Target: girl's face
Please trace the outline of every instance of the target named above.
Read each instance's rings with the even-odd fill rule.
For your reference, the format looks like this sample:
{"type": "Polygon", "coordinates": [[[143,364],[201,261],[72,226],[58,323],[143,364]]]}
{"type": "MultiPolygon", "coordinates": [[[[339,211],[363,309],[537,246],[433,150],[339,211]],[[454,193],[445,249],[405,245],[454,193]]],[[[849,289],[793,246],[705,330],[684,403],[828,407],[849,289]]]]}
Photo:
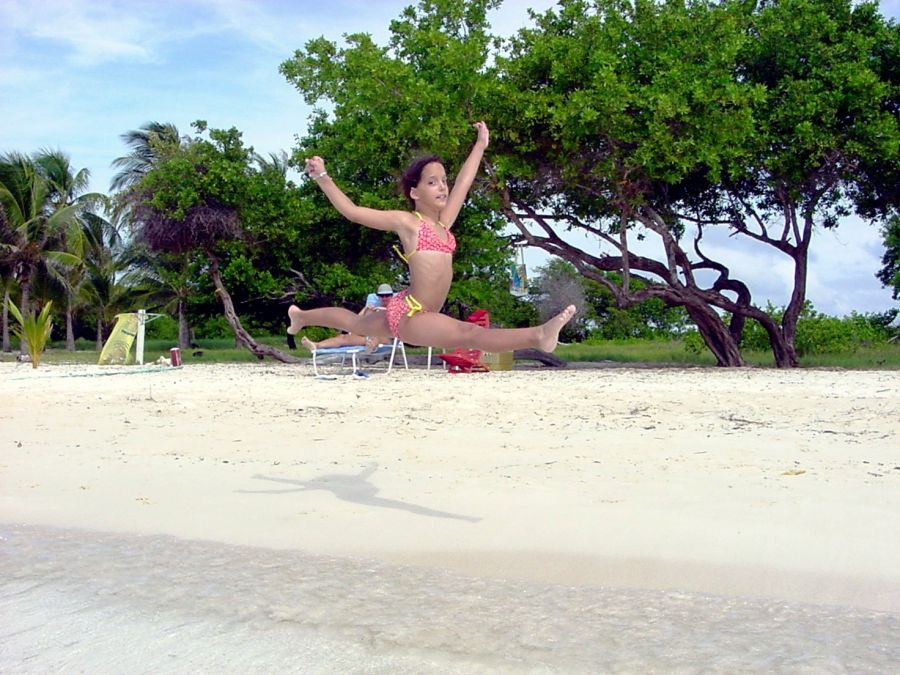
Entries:
{"type": "Polygon", "coordinates": [[[445,170],[442,164],[438,162],[431,162],[423,168],[418,184],[410,190],[410,196],[418,205],[427,206],[440,210],[446,203],[449,192],[448,181],[445,170]]]}

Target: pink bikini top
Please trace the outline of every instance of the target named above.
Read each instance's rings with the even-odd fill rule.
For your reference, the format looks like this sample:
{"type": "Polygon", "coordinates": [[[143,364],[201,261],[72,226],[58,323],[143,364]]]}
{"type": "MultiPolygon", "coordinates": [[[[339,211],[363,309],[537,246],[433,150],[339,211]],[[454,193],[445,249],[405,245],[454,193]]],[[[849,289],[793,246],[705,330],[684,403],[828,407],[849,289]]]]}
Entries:
{"type": "Polygon", "coordinates": [[[438,236],[418,212],[414,213],[420,220],[415,250],[405,255],[403,255],[396,246],[395,248],[403,260],[408,262],[410,257],[419,251],[433,251],[453,254],[456,248],[456,241],[454,235],[439,221],[438,223],[444,230],[447,235],[447,241],[441,240],[438,236]]]}

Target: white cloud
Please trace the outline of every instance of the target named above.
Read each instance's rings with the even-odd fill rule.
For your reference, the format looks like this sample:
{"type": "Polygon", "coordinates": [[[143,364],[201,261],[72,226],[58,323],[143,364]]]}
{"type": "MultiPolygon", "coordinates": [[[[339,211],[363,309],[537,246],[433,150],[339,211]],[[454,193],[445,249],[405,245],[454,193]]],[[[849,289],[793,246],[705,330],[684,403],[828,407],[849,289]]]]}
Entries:
{"type": "Polygon", "coordinates": [[[153,26],[138,19],[136,13],[107,3],[75,3],[56,0],[34,3],[23,0],[10,0],[3,3],[0,16],[7,24],[7,30],[14,29],[25,39],[36,39],[51,44],[64,45],[69,51],[69,57],[74,64],[81,66],[93,65],[112,60],[123,59],[148,60],[152,58],[152,52],[147,45],[152,43],[153,26]]]}
{"type": "Polygon", "coordinates": [[[890,296],[890,291],[881,287],[874,274],[881,268],[881,258],[884,251],[883,240],[879,227],[866,223],[855,218],[849,218],[834,230],[817,231],[811,248],[808,293],[816,308],[827,313],[842,316],[854,311],[863,312],[883,311],[896,305],[890,296]],[[827,312],[820,304],[828,307],[827,312]]]}
{"type": "Polygon", "coordinates": [[[216,24],[214,30],[232,32],[239,35],[245,40],[269,51],[283,52],[300,35],[310,34],[317,26],[307,18],[317,14],[292,11],[290,2],[283,5],[289,11],[280,11],[281,3],[262,3],[245,0],[202,0],[199,4],[208,6],[216,24]]]}

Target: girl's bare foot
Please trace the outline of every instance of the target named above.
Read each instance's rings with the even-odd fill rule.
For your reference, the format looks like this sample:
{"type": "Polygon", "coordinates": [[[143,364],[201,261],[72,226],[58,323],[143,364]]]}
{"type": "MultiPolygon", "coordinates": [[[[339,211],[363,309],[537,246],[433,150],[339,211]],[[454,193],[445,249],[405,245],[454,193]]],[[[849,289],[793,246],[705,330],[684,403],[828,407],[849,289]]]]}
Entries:
{"type": "Polygon", "coordinates": [[[538,341],[538,348],[546,352],[553,352],[558,344],[558,337],[561,330],[565,325],[574,315],[577,308],[573,305],[569,305],[564,310],[541,326],[541,335],[538,341]]]}
{"type": "Polygon", "coordinates": [[[287,333],[291,335],[295,335],[303,328],[304,324],[302,320],[302,310],[295,305],[291,305],[288,310],[288,314],[290,321],[290,325],[287,330],[287,333]]]}
{"type": "Polygon", "coordinates": [[[301,343],[305,348],[311,352],[313,352],[317,350],[316,344],[309,339],[305,335],[301,339],[301,343]]]}

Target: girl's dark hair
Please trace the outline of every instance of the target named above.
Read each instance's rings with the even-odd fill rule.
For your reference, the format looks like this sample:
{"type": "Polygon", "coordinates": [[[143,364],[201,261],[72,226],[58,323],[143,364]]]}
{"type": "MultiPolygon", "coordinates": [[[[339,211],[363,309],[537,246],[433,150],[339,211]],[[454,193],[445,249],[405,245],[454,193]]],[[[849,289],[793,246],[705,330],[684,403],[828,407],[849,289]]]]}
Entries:
{"type": "Polygon", "coordinates": [[[416,202],[410,197],[411,189],[417,186],[421,178],[422,171],[429,164],[435,162],[443,164],[441,158],[436,155],[428,155],[414,159],[408,166],[401,177],[401,187],[404,195],[413,208],[416,202]]]}

